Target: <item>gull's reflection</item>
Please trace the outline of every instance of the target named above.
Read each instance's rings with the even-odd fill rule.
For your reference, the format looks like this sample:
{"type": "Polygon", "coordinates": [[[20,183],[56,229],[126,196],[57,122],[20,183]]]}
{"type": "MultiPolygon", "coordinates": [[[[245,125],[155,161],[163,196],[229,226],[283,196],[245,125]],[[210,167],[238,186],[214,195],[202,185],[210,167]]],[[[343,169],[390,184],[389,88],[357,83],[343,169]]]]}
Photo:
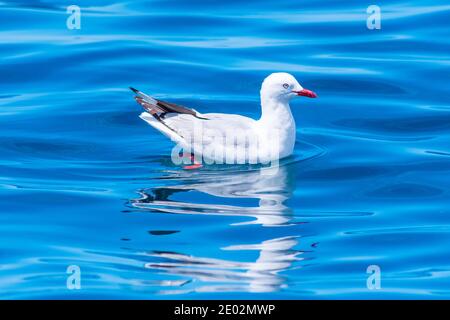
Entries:
{"type": "MultiPolygon", "coordinates": [[[[286,226],[290,224],[292,213],[285,203],[292,195],[294,179],[293,175],[294,165],[291,164],[272,169],[266,168],[233,172],[221,171],[176,172],[163,178],[165,186],[140,191],[142,198],[131,201],[132,205],[137,208],[160,212],[184,214],[205,214],[243,216],[252,218],[240,224],[259,224],[263,226],[286,226]],[[198,192],[202,194],[201,199],[208,197],[208,203],[197,203],[193,201],[177,201],[173,199],[188,192],[198,192]],[[252,205],[241,206],[237,204],[247,203],[243,200],[253,200],[252,205]],[[230,204],[223,204],[223,199],[231,199],[230,204]],[[175,185],[167,185],[174,181],[175,185]],[[211,197],[215,200],[211,204],[211,197]]],[[[196,256],[182,253],[160,251],[149,253],[158,262],[146,263],[147,268],[165,272],[163,273],[184,277],[186,282],[163,280],[159,285],[168,286],[178,286],[172,290],[166,290],[161,293],[209,292],[228,291],[266,292],[277,291],[285,286],[286,279],[279,273],[291,267],[294,262],[302,260],[300,256],[302,251],[293,249],[298,243],[298,235],[289,235],[254,243],[228,246],[220,249],[230,251],[258,251],[258,256],[255,261],[245,262],[196,256]],[[186,285],[193,281],[197,282],[195,286],[186,285]]]]}
{"type": "Polygon", "coordinates": [[[147,189],[140,192],[142,198],[131,202],[134,207],[169,213],[231,215],[254,217],[256,219],[242,224],[282,225],[290,222],[291,209],[285,205],[285,201],[291,197],[293,190],[293,164],[273,168],[262,168],[257,170],[233,171],[221,171],[191,172],[187,171],[177,172],[162,178],[166,186],[147,189]],[[169,199],[178,193],[185,193],[191,191],[196,191],[214,197],[214,203],[198,203],[173,200],[169,199]],[[238,199],[251,199],[256,200],[253,206],[243,206],[238,199]],[[239,202],[241,206],[221,204],[221,199],[235,199],[232,203],[239,202]],[[172,181],[177,183],[176,185],[168,186],[172,181]]]}

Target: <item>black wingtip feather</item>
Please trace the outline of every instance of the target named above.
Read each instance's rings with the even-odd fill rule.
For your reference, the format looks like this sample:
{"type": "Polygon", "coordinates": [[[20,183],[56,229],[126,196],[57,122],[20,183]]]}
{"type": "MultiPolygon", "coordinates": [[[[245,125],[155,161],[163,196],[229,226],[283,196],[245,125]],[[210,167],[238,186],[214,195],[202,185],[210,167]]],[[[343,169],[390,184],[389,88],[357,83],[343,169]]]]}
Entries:
{"type": "Polygon", "coordinates": [[[139,90],[136,89],[132,87],[129,87],[129,89],[133,91],[135,94],[139,94],[139,90]]]}

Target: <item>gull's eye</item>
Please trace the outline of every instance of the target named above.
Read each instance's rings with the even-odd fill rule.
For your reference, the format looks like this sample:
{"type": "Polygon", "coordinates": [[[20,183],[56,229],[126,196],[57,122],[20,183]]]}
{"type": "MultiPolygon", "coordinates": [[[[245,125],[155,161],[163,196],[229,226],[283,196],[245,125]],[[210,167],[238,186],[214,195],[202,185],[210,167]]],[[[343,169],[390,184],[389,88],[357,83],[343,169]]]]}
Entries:
{"type": "Polygon", "coordinates": [[[283,86],[286,90],[287,89],[289,88],[289,84],[285,83],[284,82],[283,86]]]}

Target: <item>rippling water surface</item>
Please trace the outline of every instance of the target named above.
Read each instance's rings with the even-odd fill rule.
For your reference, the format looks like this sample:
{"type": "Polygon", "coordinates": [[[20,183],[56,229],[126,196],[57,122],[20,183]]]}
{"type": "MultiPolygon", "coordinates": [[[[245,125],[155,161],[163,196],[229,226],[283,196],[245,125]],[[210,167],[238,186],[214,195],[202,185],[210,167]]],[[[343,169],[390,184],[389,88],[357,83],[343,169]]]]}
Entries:
{"type": "Polygon", "coordinates": [[[264,1],[144,1],[124,2],[75,0],[82,10],[81,30],[66,29],[66,1],[18,1],[1,1],[0,7],[0,298],[127,298],[150,299],[177,298],[287,298],[364,298],[450,298],[450,147],[450,42],[448,1],[345,1],[264,1]],[[264,175],[266,168],[231,166],[208,167],[188,172],[170,163],[171,143],[137,117],[141,110],[126,87],[133,86],[169,100],[191,106],[203,112],[229,112],[259,118],[259,84],[265,76],[274,71],[290,71],[306,87],[318,93],[319,99],[298,99],[291,105],[298,126],[296,151],[275,173],[264,175]],[[382,30],[366,29],[366,8],[375,3],[382,9],[382,30]],[[76,265],[82,269],[81,290],[66,289],[67,266],[76,265]],[[381,290],[369,290],[366,285],[368,265],[379,265],[382,277],[381,290]]]}

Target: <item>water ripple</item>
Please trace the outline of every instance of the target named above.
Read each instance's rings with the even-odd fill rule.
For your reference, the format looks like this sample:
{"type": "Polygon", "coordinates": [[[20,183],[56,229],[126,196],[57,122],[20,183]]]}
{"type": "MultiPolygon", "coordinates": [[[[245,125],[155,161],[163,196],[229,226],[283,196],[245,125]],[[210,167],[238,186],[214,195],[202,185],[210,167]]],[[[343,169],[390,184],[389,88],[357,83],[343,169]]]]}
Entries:
{"type": "Polygon", "coordinates": [[[14,0],[0,2],[0,88],[0,289],[3,298],[34,299],[150,298],[265,299],[357,298],[361,299],[446,298],[450,295],[448,243],[450,239],[449,190],[450,105],[448,96],[450,63],[448,35],[449,1],[379,3],[382,14],[381,30],[367,30],[367,4],[352,0],[344,4],[322,0],[305,4],[291,0],[231,1],[220,3],[206,0],[105,1],[93,4],[81,1],[82,30],[67,30],[66,2],[14,0]],[[283,161],[277,170],[253,166],[208,166],[196,171],[184,170],[170,162],[171,143],[137,118],[140,112],[127,87],[137,87],[157,97],[208,112],[237,113],[257,119],[260,115],[259,96],[260,82],[268,73],[285,70],[294,74],[304,86],[318,93],[319,99],[299,99],[291,104],[298,129],[294,156],[283,161]],[[367,265],[380,265],[383,277],[382,291],[367,290],[367,265]],[[67,265],[80,265],[83,290],[66,290],[67,265]]]}

